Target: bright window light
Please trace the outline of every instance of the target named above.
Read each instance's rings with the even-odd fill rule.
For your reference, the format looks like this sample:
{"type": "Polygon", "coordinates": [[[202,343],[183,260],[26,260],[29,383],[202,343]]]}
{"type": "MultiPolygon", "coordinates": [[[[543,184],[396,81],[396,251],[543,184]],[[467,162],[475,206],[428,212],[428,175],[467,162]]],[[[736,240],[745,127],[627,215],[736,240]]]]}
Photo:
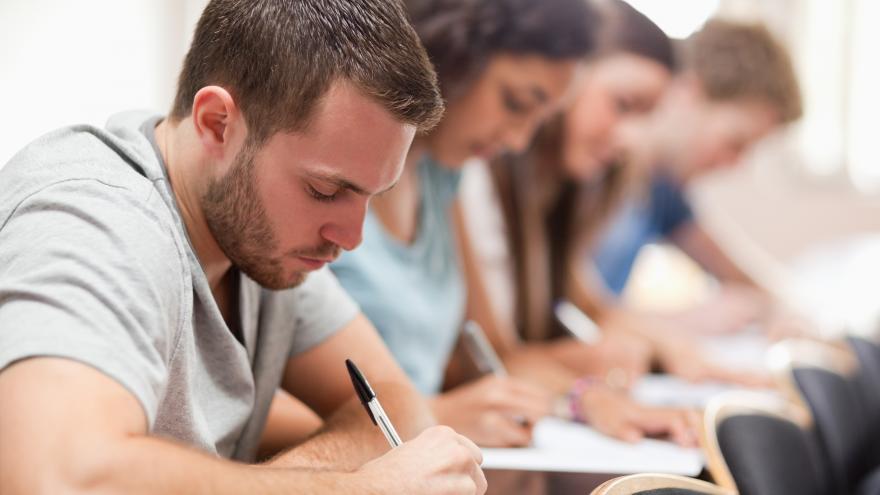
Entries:
{"type": "Polygon", "coordinates": [[[849,78],[850,85],[848,123],[849,132],[847,145],[849,171],[856,187],[867,193],[880,193],[880,158],[877,151],[876,127],[877,111],[880,106],[880,97],[877,90],[880,85],[880,64],[876,56],[876,48],[880,42],[880,33],[872,22],[880,16],[880,3],[873,0],[860,0],[855,3],[852,28],[851,61],[852,74],[849,78]]]}
{"type": "Polygon", "coordinates": [[[702,27],[704,23],[716,13],[720,4],[720,0],[667,0],[663,1],[653,0],[625,0],[630,4],[652,20],[671,38],[682,39],[687,37],[702,27]]]}

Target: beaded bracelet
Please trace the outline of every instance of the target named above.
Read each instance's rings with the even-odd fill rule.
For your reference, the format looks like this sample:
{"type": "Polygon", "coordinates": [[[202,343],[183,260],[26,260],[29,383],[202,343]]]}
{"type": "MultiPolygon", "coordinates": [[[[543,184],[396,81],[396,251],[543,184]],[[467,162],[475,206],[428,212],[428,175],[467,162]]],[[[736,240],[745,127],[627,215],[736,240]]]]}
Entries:
{"type": "Polygon", "coordinates": [[[586,376],[576,380],[567,395],[568,406],[571,419],[576,422],[585,424],[589,422],[587,415],[583,409],[582,400],[586,391],[600,381],[596,378],[591,376],[586,376]]]}

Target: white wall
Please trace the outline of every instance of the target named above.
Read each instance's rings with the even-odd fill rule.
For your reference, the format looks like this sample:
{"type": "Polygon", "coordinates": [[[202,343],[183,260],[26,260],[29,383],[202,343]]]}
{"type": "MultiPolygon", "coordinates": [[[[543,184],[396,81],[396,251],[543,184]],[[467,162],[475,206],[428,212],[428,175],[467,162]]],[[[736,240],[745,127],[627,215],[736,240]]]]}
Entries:
{"type": "Polygon", "coordinates": [[[6,163],[18,149],[45,132],[64,125],[86,122],[101,125],[112,113],[133,108],[146,108],[165,112],[172,102],[176,76],[203,0],[1,0],[0,5],[0,100],[2,104],[0,129],[0,166],[6,163]]]}

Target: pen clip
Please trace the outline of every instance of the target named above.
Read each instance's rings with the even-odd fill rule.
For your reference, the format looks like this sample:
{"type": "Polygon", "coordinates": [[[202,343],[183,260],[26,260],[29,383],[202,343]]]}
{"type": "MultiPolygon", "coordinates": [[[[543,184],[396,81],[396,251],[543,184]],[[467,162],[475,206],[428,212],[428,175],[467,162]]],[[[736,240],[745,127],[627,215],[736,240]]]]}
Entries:
{"type": "Polygon", "coordinates": [[[352,382],[358,396],[363,406],[369,415],[372,421],[376,425],[378,425],[377,419],[374,415],[372,410],[369,406],[369,404],[376,396],[366,379],[356,365],[350,359],[346,359],[346,365],[352,382]]]}

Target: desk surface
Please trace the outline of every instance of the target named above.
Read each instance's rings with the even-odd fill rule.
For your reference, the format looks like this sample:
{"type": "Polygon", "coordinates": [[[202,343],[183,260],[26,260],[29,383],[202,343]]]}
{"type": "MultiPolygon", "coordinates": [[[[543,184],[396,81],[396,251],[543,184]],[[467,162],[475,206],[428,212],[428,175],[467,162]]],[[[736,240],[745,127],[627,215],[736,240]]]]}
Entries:
{"type": "MultiPolygon", "coordinates": [[[[610,438],[589,427],[547,417],[536,425],[532,447],[516,449],[484,449],[484,468],[532,471],[622,474],[653,472],[693,476],[699,474],[705,463],[701,450],[684,448],[666,441],[647,439],[633,445],[610,438]]],[[[735,386],[715,383],[694,384],[666,375],[648,375],[633,387],[633,398],[643,403],[660,406],[704,407],[713,396],[740,388],[735,386]]],[[[715,337],[704,342],[707,352],[729,366],[750,369],[762,367],[764,354],[769,344],[758,332],[745,332],[734,336],[715,337]]]]}
{"type": "MultiPolygon", "coordinates": [[[[704,464],[703,454],[697,449],[684,449],[670,443],[656,440],[645,440],[637,444],[629,444],[611,439],[586,426],[568,423],[557,419],[545,419],[536,426],[533,447],[519,449],[484,449],[484,468],[534,471],[621,474],[644,472],[656,472],[694,476],[700,472],[704,464]]],[[[816,250],[793,263],[791,269],[800,300],[817,312],[824,311],[830,314],[811,315],[819,321],[845,321],[840,315],[865,314],[861,318],[870,323],[880,314],[880,306],[876,298],[877,290],[866,290],[880,285],[880,236],[874,236],[836,249],[816,250]]],[[[656,405],[702,407],[714,396],[737,387],[720,384],[692,384],[673,377],[654,375],[645,378],[633,388],[634,397],[641,402],[656,405]]],[[[720,363],[741,369],[757,369],[765,366],[764,358],[769,342],[756,331],[747,331],[740,334],[709,339],[701,342],[707,352],[720,363]]],[[[857,329],[854,321],[846,321],[857,329]]]]}

